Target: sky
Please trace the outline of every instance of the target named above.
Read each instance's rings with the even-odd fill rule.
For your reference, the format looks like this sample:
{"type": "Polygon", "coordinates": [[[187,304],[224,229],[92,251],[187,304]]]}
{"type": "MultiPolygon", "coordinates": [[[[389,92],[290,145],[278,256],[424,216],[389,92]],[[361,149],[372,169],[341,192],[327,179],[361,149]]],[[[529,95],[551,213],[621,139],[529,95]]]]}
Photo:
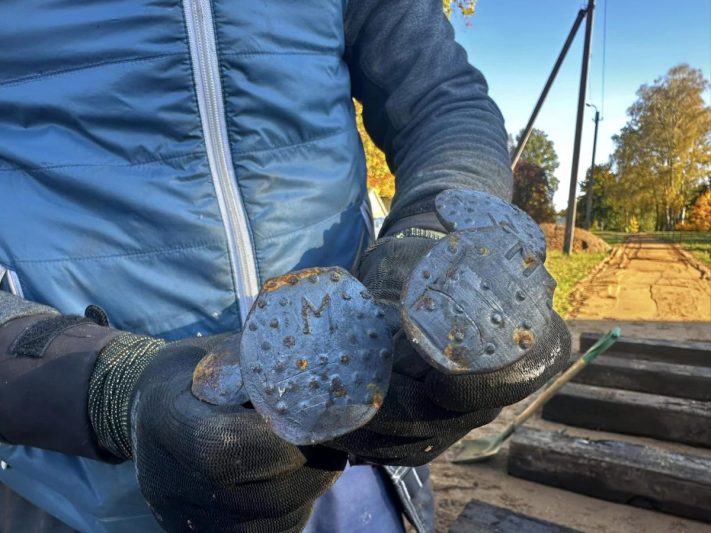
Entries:
{"type": "MultiPolygon", "coordinates": [[[[606,163],[614,150],[612,138],[627,122],[626,110],[636,99],[636,92],[642,84],[650,84],[673,66],[683,62],[701,69],[708,80],[711,76],[711,0],[596,0],[587,102],[597,105],[603,117],[599,127],[596,163],[606,163]]],[[[580,8],[588,4],[583,0],[478,0],[476,13],[467,24],[460,16],[453,19],[457,39],[467,51],[470,63],[482,71],[487,79],[491,95],[502,111],[508,131],[515,136],[526,124],[580,8]]],[[[555,175],[561,182],[553,200],[558,210],[566,207],[569,193],[577,105],[585,24],[583,23],[534,126],[545,131],[554,143],[561,163],[555,175]]],[[[578,181],[582,179],[591,163],[594,126],[594,109],[586,108],[578,181]]],[[[706,91],[705,100],[711,103],[711,91],[706,91]]]]}

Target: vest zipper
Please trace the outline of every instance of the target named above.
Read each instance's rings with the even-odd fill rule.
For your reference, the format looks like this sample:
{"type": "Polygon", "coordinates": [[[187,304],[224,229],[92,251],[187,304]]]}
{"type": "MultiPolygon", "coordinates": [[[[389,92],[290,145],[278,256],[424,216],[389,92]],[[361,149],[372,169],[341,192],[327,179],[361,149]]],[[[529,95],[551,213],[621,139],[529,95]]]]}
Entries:
{"type": "Polygon", "coordinates": [[[234,284],[238,294],[241,317],[243,324],[259,290],[259,284],[254,253],[242,199],[238,188],[231,157],[224,111],[221,82],[216,46],[213,17],[210,0],[184,0],[183,4],[198,102],[209,165],[222,219],[225,227],[234,284]]]}

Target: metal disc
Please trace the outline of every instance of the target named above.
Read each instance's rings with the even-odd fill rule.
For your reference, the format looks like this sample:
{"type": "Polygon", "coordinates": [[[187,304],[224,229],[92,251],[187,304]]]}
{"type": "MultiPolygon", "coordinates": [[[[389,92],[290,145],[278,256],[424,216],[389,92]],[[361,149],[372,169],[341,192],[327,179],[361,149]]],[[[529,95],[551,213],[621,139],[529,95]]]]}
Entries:
{"type": "Polygon", "coordinates": [[[486,230],[492,227],[498,227],[515,234],[544,262],[546,257],[546,244],[544,236],[540,228],[530,216],[516,206],[488,193],[466,190],[452,189],[440,193],[435,200],[435,205],[440,222],[450,231],[469,230],[486,230]]]}
{"type": "Polygon", "coordinates": [[[194,396],[203,401],[215,405],[241,405],[247,403],[249,399],[243,383],[239,357],[240,341],[240,334],[235,334],[228,337],[202,358],[194,370],[191,389],[194,396]]]}
{"type": "Polygon", "coordinates": [[[555,282],[545,269],[540,259],[511,231],[500,226],[492,226],[483,230],[475,229],[456,232],[441,240],[416,266],[403,292],[401,301],[403,325],[409,340],[430,364],[448,374],[487,372],[497,370],[518,360],[537,342],[550,320],[555,282]]]}
{"type": "Polygon", "coordinates": [[[327,441],[361,427],[376,414],[387,392],[392,365],[392,339],[385,320],[385,314],[362,284],[341,268],[314,268],[292,273],[266,281],[248,317],[242,337],[241,352],[243,379],[253,405],[267,421],[276,434],[293,444],[304,445],[327,441]]]}

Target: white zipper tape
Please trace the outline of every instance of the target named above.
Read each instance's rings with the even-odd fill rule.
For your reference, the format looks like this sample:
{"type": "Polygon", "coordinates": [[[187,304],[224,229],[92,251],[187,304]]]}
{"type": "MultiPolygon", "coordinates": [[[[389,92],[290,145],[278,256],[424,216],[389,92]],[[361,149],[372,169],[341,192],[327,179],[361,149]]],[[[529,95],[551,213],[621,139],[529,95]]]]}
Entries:
{"type": "Polygon", "coordinates": [[[222,219],[225,226],[234,284],[238,295],[241,316],[243,324],[259,290],[259,284],[252,242],[247,220],[232,163],[224,111],[222,90],[216,49],[213,17],[210,0],[184,0],[183,4],[198,102],[209,165],[222,219]]]}

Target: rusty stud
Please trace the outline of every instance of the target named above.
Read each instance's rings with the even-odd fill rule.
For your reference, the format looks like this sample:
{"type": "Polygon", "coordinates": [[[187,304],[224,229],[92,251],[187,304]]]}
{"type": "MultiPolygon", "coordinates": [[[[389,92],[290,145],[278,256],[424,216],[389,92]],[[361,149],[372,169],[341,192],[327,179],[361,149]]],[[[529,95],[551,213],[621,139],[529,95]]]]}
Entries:
{"type": "Polygon", "coordinates": [[[342,379],[338,375],[334,375],[331,379],[331,383],[330,390],[333,394],[333,396],[338,397],[342,397],[346,396],[347,392],[344,386],[342,379]]]}
{"type": "Polygon", "coordinates": [[[289,276],[287,281],[290,285],[294,285],[298,283],[298,279],[296,276],[292,275],[293,276],[289,276]]]}

